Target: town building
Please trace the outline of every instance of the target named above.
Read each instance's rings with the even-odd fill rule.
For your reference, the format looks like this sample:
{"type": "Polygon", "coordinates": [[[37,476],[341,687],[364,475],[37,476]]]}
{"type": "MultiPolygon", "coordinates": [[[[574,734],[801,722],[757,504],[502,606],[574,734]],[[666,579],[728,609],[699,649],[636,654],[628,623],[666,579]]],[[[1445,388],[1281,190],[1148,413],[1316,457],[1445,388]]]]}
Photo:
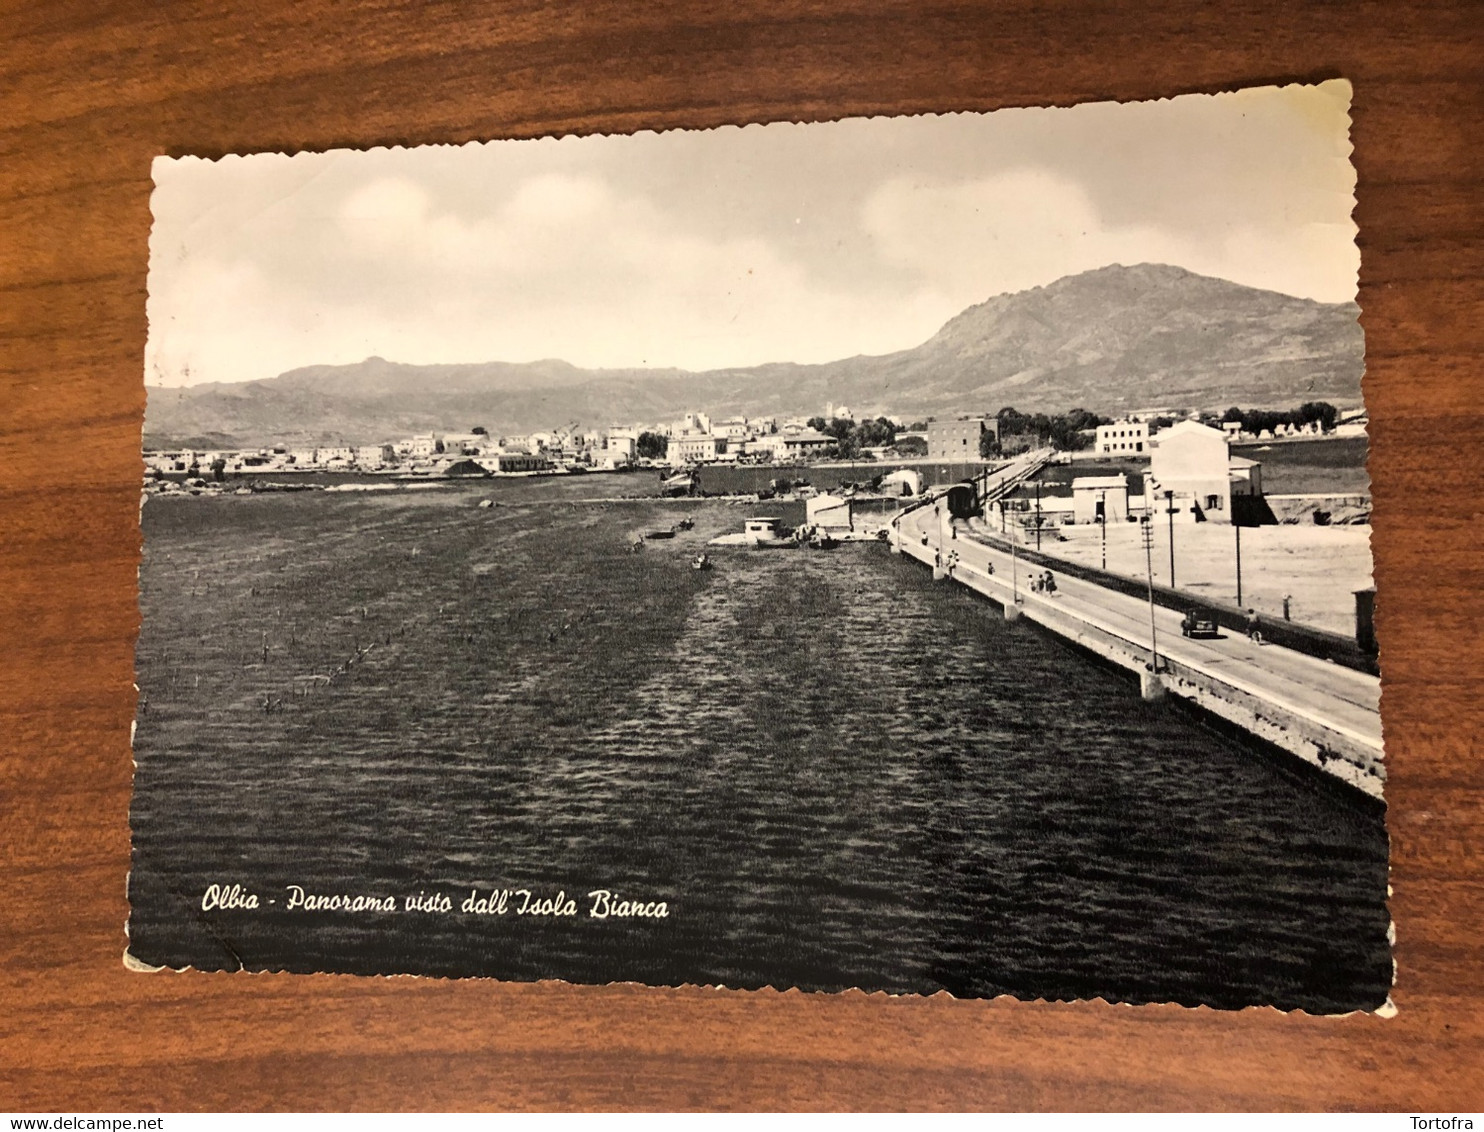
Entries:
{"type": "Polygon", "coordinates": [[[512,473],[531,473],[551,470],[552,466],[551,462],[543,456],[524,453],[502,452],[482,458],[481,463],[492,472],[505,474],[512,473]]]}
{"type": "Polygon", "coordinates": [[[614,427],[608,431],[605,441],[603,463],[610,468],[623,467],[633,463],[636,457],[637,439],[631,431],[614,427]]]}
{"type": "Polygon", "coordinates": [[[1129,515],[1127,479],[1122,475],[1078,477],[1072,480],[1073,522],[1077,524],[1104,522],[1114,523],[1127,521],[1129,515]]]}
{"type": "Polygon", "coordinates": [[[1262,496],[1261,466],[1256,461],[1230,456],[1228,436],[1221,430],[1193,421],[1183,421],[1160,433],[1158,446],[1152,450],[1150,468],[1145,477],[1146,507],[1163,509],[1167,504],[1178,521],[1206,521],[1231,522],[1232,495],[1262,496]]]}
{"type": "Polygon", "coordinates": [[[746,418],[739,417],[721,421],[714,424],[711,430],[712,434],[720,438],[730,441],[741,441],[754,434],[746,418]]]}
{"type": "Polygon", "coordinates": [[[483,434],[468,433],[466,434],[447,434],[442,437],[442,453],[448,456],[477,455],[494,447],[489,437],[483,434]]]}
{"type": "Polygon", "coordinates": [[[699,412],[688,412],[679,420],[667,426],[664,431],[666,435],[672,437],[695,433],[712,434],[712,423],[709,415],[699,412]]]}
{"type": "Polygon", "coordinates": [[[999,421],[993,418],[974,417],[961,419],[929,422],[926,432],[929,459],[964,461],[976,461],[980,459],[982,439],[986,433],[992,434],[997,442],[999,435],[999,421]]]}
{"type": "Polygon", "coordinates": [[[1112,455],[1145,454],[1149,449],[1149,436],[1148,425],[1145,421],[1125,420],[1097,427],[1093,451],[1100,455],[1112,455]]]}
{"type": "Polygon", "coordinates": [[[787,462],[806,458],[818,454],[837,442],[829,435],[805,428],[796,431],[788,430],[766,437],[759,441],[759,449],[771,451],[774,462],[787,462]]]}
{"type": "Polygon", "coordinates": [[[727,439],[706,433],[688,433],[672,437],[669,444],[669,453],[672,464],[677,465],[714,462],[727,452],[727,439]]]}
{"type": "Polygon", "coordinates": [[[356,465],[363,469],[372,469],[385,466],[394,466],[397,462],[397,454],[392,444],[380,444],[378,445],[364,445],[356,448],[354,457],[356,465]]]}

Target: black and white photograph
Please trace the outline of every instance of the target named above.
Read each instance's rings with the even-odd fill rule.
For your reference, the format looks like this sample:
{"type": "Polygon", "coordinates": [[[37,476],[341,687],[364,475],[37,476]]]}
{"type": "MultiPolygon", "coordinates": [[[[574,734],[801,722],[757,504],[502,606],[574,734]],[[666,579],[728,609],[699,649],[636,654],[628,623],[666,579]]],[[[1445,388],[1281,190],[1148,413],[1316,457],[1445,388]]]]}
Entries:
{"type": "Polygon", "coordinates": [[[1135,102],[353,150],[155,159],[150,252],[127,964],[141,973],[273,971],[929,995],[1390,1014],[1393,973],[1359,269],[1347,81],[1135,102]]]}

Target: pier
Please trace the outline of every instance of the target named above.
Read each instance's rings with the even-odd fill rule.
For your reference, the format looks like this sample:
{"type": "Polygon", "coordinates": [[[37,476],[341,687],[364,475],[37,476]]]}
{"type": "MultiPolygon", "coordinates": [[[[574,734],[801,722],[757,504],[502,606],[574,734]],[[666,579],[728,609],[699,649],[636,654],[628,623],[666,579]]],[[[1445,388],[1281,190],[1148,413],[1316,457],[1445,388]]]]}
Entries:
{"type": "MultiPolygon", "coordinates": [[[[933,496],[899,515],[893,524],[892,548],[933,568],[935,577],[962,584],[1003,606],[1007,619],[1026,618],[1137,675],[1145,698],[1176,695],[1270,743],[1379,800],[1385,779],[1379,706],[1380,685],[1378,677],[1226,630],[1214,640],[1182,637],[1180,613],[1055,570],[1055,593],[1032,592],[1031,578],[1046,571],[1017,560],[1015,554],[988,543],[949,516],[946,494],[933,496]]],[[[1013,465],[1000,476],[1001,483],[1024,478],[1022,465],[1013,465]]]]}

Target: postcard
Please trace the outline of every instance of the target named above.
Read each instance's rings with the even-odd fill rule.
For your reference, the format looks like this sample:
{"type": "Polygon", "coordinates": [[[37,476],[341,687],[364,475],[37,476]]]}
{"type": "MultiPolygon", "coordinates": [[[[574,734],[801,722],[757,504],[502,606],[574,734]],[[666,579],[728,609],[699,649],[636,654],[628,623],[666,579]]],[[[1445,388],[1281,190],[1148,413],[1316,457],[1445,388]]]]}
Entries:
{"type": "Polygon", "coordinates": [[[1356,236],[1346,81],[1151,101],[354,151],[156,159],[151,241],[128,964],[139,970],[327,972],[1079,1000],[1337,1012],[1390,1010],[1388,874],[1356,236]]]}

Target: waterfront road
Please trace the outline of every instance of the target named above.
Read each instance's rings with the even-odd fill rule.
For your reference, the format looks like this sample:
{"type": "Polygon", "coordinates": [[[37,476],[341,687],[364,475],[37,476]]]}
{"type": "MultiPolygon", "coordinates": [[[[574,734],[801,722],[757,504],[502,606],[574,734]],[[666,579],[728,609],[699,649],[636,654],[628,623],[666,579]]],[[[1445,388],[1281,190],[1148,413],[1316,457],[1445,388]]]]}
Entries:
{"type": "MultiPolygon", "coordinates": [[[[1225,628],[1216,640],[1187,639],[1180,634],[1180,612],[1156,607],[1154,619],[1159,654],[1338,733],[1380,757],[1382,747],[1379,708],[1380,682],[1376,677],[1273,644],[1260,644],[1225,628]]],[[[1046,595],[1030,592],[1030,579],[1046,569],[1013,561],[1010,553],[979,539],[960,522],[955,532],[942,502],[933,502],[902,515],[898,521],[901,550],[932,566],[940,550],[945,563],[957,552],[951,576],[1002,602],[1015,600],[1016,590],[1022,610],[1034,616],[1039,608],[1054,629],[1058,613],[1124,639],[1146,659],[1150,641],[1150,608],[1146,601],[1055,572],[1056,594],[1046,595]]]]}

